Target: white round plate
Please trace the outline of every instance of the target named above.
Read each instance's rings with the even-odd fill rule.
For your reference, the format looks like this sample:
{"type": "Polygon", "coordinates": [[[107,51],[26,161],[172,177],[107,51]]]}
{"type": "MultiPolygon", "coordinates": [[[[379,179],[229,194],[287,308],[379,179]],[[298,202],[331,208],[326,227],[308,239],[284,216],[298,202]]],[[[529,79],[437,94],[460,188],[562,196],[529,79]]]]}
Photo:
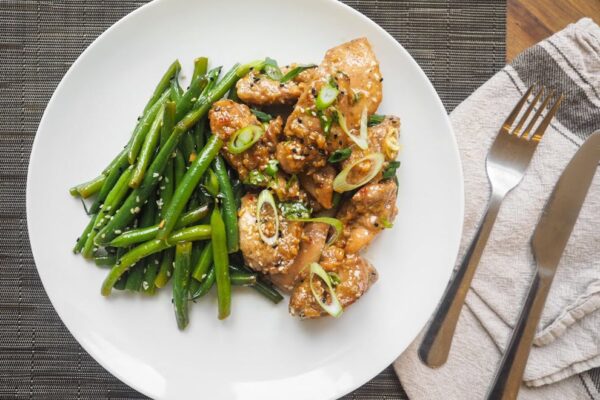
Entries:
{"type": "Polygon", "coordinates": [[[27,189],[27,211],[29,234],[38,271],[51,302],[71,333],[104,368],[135,389],[155,399],[332,399],[342,396],[373,378],[407,348],[432,313],[452,271],[462,227],[463,205],[462,175],[455,139],[444,108],[428,79],[408,53],[387,33],[363,15],[334,0],[283,1],[279,0],[232,1],[157,0],[128,15],[100,36],[74,63],[52,96],[40,124],[31,155],[27,189]],[[193,58],[208,55],[211,65],[225,65],[271,56],[281,62],[320,62],[326,49],[364,35],[370,40],[379,59],[385,82],[381,113],[392,113],[401,116],[402,167],[398,170],[399,190],[399,213],[393,228],[381,233],[365,255],[378,268],[380,280],[338,320],[326,318],[316,321],[301,321],[288,316],[286,301],[275,306],[249,289],[234,289],[231,318],[217,321],[215,298],[209,297],[191,307],[190,326],[183,333],[177,330],[168,289],[151,298],[116,291],[109,299],[101,297],[98,289],[107,271],[71,253],[72,244],[88,221],[79,202],[68,194],[69,186],[97,175],[127,141],[135,121],[161,74],[178,57],[189,77],[193,58]]]}

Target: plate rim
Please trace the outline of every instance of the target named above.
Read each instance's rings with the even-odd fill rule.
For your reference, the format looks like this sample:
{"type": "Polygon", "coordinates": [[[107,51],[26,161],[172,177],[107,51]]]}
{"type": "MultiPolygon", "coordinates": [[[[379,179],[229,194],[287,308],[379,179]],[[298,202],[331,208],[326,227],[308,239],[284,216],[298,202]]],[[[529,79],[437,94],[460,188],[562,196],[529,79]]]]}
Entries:
{"type": "MultiPolygon", "coordinates": [[[[459,249],[464,227],[465,196],[464,191],[464,173],[456,136],[447,111],[432,83],[421,67],[409,52],[405,49],[401,43],[382,27],[364,14],[339,0],[318,0],[341,8],[357,17],[373,28],[380,34],[391,40],[396,48],[407,56],[408,61],[422,78],[438,107],[444,111],[443,122],[451,136],[451,150],[457,163],[458,181],[459,206],[458,215],[460,221],[457,232],[459,240],[454,249],[454,260],[458,255],[459,249]]],[[[30,210],[33,206],[30,191],[32,179],[32,162],[37,154],[39,145],[38,134],[44,125],[49,110],[56,100],[57,94],[73,72],[90,51],[111,32],[138,14],[142,13],[162,2],[166,2],[169,0],[153,0],[131,11],[112,24],[90,43],[73,62],[65,73],[56,87],[47,103],[37,128],[28,162],[28,168],[26,182],[26,219],[28,232],[30,232],[33,224],[30,218],[30,210]]],[[[123,383],[142,394],[152,398],[153,393],[148,392],[141,385],[130,383],[126,375],[115,369],[102,357],[98,356],[98,350],[89,348],[81,342],[78,336],[65,321],[63,317],[63,311],[57,308],[47,289],[46,284],[40,275],[33,240],[29,236],[29,242],[36,269],[45,292],[53,308],[59,317],[62,323],[77,342],[99,365],[123,383]]],[[[373,375],[369,374],[365,379],[355,379],[351,385],[347,385],[342,391],[338,392],[334,398],[341,397],[355,390],[374,378],[382,371],[392,364],[408,347],[408,346],[399,354],[390,351],[390,356],[386,360],[386,364],[373,375]]],[[[448,269],[448,279],[451,275],[454,265],[450,265],[448,269]]],[[[418,336],[417,332],[411,342],[418,336]]],[[[441,297],[443,291],[438,295],[441,297]]]]}

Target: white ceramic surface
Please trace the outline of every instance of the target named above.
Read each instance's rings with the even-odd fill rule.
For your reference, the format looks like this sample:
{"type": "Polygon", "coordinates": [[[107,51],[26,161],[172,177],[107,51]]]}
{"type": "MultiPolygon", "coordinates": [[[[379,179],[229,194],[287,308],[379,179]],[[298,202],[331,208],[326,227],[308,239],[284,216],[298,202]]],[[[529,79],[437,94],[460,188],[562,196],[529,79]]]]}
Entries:
{"type": "Polygon", "coordinates": [[[39,126],[30,161],[27,190],[27,216],[32,249],[42,282],[57,312],[76,339],[105,368],[132,387],[155,399],[334,399],[360,386],[390,364],[409,344],[425,324],[445,286],[454,262],[462,228],[463,192],[461,168],[453,133],[441,102],[425,75],[406,51],[380,27],[351,8],[332,0],[281,1],[277,0],[231,1],[157,0],[128,15],[100,36],[76,61],[53,94],[39,126]],[[72,245],[87,221],[79,201],[68,196],[69,186],[95,176],[127,140],[136,118],[162,72],[173,59],[179,58],[188,76],[193,58],[202,55],[209,56],[212,64],[226,66],[268,56],[283,62],[319,62],[327,48],[360,36],[368,36],[378,56],[385,79],[382,112],[398,114],[402,119],[399,213],[393,229],[383,232],[366,254],[380,272],[380,280],[363,299],[349,309],[340,320],[299,321],[288,316],[286,303],[275,306],[250,290],[235,289],[231,318],[218,322],[214,296],[192,306],[190,327],[184,332],[177,331],[168,289],[151,299],[117,292],[109,299],[101,297],[98,289],[107,272],[71,253],[72,245]]]}

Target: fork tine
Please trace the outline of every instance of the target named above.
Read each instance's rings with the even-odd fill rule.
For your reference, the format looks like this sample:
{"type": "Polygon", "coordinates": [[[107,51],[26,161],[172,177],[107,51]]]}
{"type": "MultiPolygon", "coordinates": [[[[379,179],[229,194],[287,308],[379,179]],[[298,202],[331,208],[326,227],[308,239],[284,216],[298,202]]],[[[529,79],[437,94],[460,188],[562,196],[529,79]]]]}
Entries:
{"type": "Polygon", "coordinates": [[[534,115],[524,131],[522,135],[522,137],[526,139],[528,138],[530,133],[535,125],[540,116],[546,108],[551,99],[553,98],[556,92],[554,89],[543,101],[542,103],[534,115]]]}
{"type": "Polygon", "coordinates": [[[564,97],[564,94],[561,93],[557,100],[555,102],[550,110],[546,115],[534,133],[531,139],[532,141],[539,142],[544,134],[553,117],[554,117],[557,112],[564,97]]]}
{"type": "Polygon", "coordinates": [[[535,95],[530,104],[518,122],[516,126],[511,133],[520,138],[521,129],[531,113],[537,104],[538,104],[539,100],[545,91],[545,87],[543,85],[536,95],[535,95]]]}
{"type": "Polygon", "coordinates": [[[503,124],[502,129],[508,133],[511,127],[522,108],[525,103],[529,97],[534,88],[538,84],[534,83],[535,84],[531,85],[521,98],[509,115],[503,124]]]}

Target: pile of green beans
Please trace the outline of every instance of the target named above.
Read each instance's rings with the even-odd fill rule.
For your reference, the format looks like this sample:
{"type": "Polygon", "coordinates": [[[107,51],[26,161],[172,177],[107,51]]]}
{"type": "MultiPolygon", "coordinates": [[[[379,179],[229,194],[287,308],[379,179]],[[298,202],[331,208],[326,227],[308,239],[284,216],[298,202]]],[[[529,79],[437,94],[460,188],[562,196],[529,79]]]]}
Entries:
{"type": "Polygon", "coordinates": [[[235,90],[235,83],[255,66],[256,62],[235,66],[220,78],[221,66],[208,70],[208,58],[196,58],[190,85],[184,90],[179,83],[180,62],[176,60],[168,67],[145,105],[126,145],[97,177],[69,189],[71,196],[92,201],[86,211],[90,219],[72,250],[93,261],[98,267],[110,269],[101,287],[101,295],[110,296],[113,290],[125,290],[151,296],[171,282],[175,319],[180,330],[189,324],[189,304],[198,300],[216,287],[218,319],[225,319],[231,314],[232,286],[249,286],[274,303],[281,301],[282,296],[259,276],[246,268],[230,265],[230,259],[239,260],[239,238],[237,217],[239,190],[235,190],[230,177],[234,173],[219,155],[224,142],[208,131],[206,117],[213,103],[235,90]]]}

